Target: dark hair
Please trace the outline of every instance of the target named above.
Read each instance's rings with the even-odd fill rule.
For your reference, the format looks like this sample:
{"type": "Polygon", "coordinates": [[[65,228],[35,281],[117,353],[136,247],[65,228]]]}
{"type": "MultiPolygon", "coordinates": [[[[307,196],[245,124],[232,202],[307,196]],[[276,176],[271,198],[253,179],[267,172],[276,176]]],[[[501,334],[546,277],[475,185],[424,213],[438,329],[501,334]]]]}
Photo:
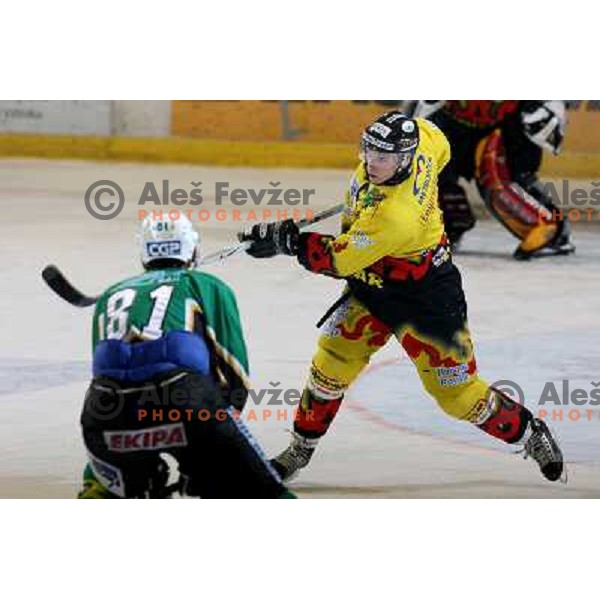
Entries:
{"type": "Polygon", "coordinates": [[[146,270],[160,270],[170,268],[186,268],[187,264],[182,261],[174,259],[166,258],[159,259],[155,259],[146,263],[145,266],[146,270]]]}

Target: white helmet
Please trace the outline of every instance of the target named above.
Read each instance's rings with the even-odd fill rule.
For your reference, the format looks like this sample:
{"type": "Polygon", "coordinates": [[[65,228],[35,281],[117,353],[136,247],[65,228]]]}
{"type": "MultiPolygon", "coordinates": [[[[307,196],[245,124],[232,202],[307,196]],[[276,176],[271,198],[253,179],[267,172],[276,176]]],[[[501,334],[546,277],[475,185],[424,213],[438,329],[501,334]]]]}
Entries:
{"type": "Polygon", "coordinates": [[[140,248],[142,264],[146,267],[153,261],[166,259],[178,261],[185,264],[195,259],[196,246],[199,241],[199,235],[188,218],[181,213],[178,219],[174,220],[170,219],[168,215],[161,215],[159,219],[149,215],[142,221],[138,238],[140,248]]]}

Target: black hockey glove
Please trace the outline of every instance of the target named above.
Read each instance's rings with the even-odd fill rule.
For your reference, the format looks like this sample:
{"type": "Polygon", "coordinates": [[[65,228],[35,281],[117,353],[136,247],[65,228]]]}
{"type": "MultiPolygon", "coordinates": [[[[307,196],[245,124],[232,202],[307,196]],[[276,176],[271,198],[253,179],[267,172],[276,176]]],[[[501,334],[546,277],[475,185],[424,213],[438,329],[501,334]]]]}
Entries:
{"type": "Polygon", "coordinates": [[[254,225],[248,234],[244,234],[242,239],[246,241],[252,241],[251,246],[245,251],[250,255],[256,258],[268,258],[279,254],[296,255],[298,250],[299,228],[292,219],[282,221],[273,223],[262,223],[254,225]]]}

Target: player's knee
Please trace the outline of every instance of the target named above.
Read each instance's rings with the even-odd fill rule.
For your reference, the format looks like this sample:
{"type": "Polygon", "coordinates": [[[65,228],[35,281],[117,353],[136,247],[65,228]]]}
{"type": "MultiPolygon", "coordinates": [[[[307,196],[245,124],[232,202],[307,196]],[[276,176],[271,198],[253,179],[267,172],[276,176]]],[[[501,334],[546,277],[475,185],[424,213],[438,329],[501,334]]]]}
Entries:
{"type": "Polygon", "coordinates": [[[465,393],[455,390],[453,391],[446,391],[443,393],[438,393],[436,397],[437,402],[440,407],[445,413],[454,418],[460,420],[468,420],[464,418],[468,411],[470,402],[465,393]]]}
{"type": "Polygon", "coordinates": [[[302,435],[310,437],[319,437],[325,434],[338,411],[345,393],[349,385],[348,381],[341,377],[334,375],[332,371],[325,372],[313,362],[307,383],[299,405],[295,420],[295,430],[302,435]]]}
{"type": "Polygon", "coordinates": [[[347,382],[339,378],[329,376],[313,364],[309,376],[306,387],[302,395],[298,413],[298,419],[306,423],[312,422],[317,429],[328,426],[338,410],[348,386],[347,382]]]}
{"type": "Polygon", "coordinates": [[[429,394],[433,396],[442,410],[450,416],[458,420],[473,421],[476,417],[478,409],[481,405],[481,400],[484,396],[488,386],[478,377],[476,377],[464,384],[453,386],[444,386],[430,381],[426,382],[425,387],[429,394]]]}
{"type": "Polygon", "coordinates": [[[321,401],[336,400],[342,397],[349,385],[349,383],[345,377],[340,376],[340,372],[325,370],[313,363],[311,367],[306,387],[317,400],[321,401]]]}
{"type": "Polygon", "coordinates": [[[353,382],[365,366],[366,362],[338,352],[320,347],[313,359],[310,370],[307,386],[316,396],[325,400],[339,398],[353,382]]]}
{"type": "MultiPolygon", "coordinates": [[[[295,431],[306,437],[320,437],[325,434],[338,411],[345,393],[353,377],[347,378],[347,372],[345,368],[339,369],[323,368],[313,361],[306,386],[301,398],[294,424],[295,431]]],[[[332,367],[331,363],[326,363],[326,367],[332,367]]],[[[344,367],[347,365],[339,361],[344,367]]]]}

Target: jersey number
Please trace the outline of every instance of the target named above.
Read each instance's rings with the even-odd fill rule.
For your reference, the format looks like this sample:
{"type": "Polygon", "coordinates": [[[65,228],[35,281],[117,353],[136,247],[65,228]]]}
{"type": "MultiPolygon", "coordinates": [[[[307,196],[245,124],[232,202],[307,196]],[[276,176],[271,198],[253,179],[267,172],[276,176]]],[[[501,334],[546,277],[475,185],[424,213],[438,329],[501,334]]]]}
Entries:
{"type": "MultiPolygon", "coordinates": [[[[128,313],[137,295],[135,290],[128,288],[119,291],[110,296],[107,302],[106,313],[99,316],[99,338],[104,340],[104,332],[106,331],[106,339],[122,339],[127,335],[128,313]],[[106,320],[106,330],[104,326],[106,320]]],[[[162,334],[162,326],[173,291],[173,285],[164,285],[155,289],[149,294],[154,302],[149,320],[142,330],[141,335],[144,339],[158,339],[162,334]]]]}

